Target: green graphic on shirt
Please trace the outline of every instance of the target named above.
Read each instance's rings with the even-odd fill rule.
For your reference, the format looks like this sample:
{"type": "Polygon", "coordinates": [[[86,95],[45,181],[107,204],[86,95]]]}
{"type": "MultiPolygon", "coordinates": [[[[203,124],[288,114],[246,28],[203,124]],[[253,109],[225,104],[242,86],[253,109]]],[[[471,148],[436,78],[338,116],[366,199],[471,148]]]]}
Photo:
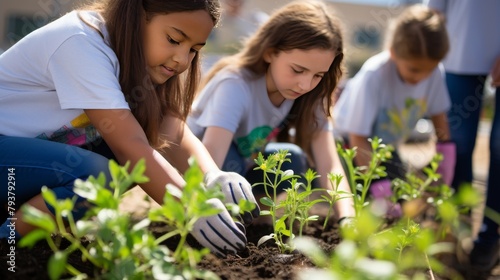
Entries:
{"type": "Polygon", "coordinates": [[[424,114],[427,110],[427,102],[423,99],[418,99],[408,98],[405,102],[405,107],[400,110],[396,108],[386,109],[379,113],[378,120],[379,128],[375,129],[376,135],[384,139],[384,143],[394,143],[399,140],[407,138],[414,128],[418,120],[424,116],[424,114]]]}
{"type": "Polygon", "coordinates": [[[236,143],[238,147],[239,151],[245,158],[249,158],[253,153],[258,152],[267,144],[266,137],[272,132],[272,128],[268,126],[262,126],[256,128],[251,131],[249,135],[242,137],[236,139],[236,143]]]}

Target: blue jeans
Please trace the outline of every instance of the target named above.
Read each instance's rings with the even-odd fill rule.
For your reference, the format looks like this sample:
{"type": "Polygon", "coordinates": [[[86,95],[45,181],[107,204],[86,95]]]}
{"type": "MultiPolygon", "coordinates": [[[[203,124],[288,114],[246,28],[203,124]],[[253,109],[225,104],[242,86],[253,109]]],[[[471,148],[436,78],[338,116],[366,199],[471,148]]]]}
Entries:
{"type": "MultiPolygon", "coordinates": [[[[283,163],[281,170],[293,170],[295,175],[303,175],[309,167],[307,163],[307,159],[305,154],[300,147],[294,144],[279,142],[272,142],[267,144],[264,152],[263,153],[264,158],[280,150],[287,150],[291,155],[287,157],[292,161],[283,163]]],[[[235,172],[245,177],[252,185],[256,183],[262,183],[264,179],[262,170],[253,170],[254,166],[248,169],[246,168],[245,159],[239,152],[236,145],[232,143],[229,150],[221,170],[235,172]]],[[[253,193],[263,193],[264,189],[260,186],[257,186],[253,188],[253,193]]],[[[290,185],[282,185],[277,188],[281,191],[286,188],[290,188],[290,185]]],[[[306,183],[305,179],[301,178],[300,182],[306,183]]],[[[312,185],[316,187],[316,183],[312,185]]]]}
{"type": "MultiPolygon", "coordinates": [[[[74,181],[78,179],[86,180],[92,174],[95,178],[102,172],[110,179],[108,164],[109,159],[99,154],[82,148],[40,139],[4,136],[0,136],[0,180],[2,188],[0,192],[0,202],[4,212],[7,208],[8,201],[14,201],[16,210],[32,198],[40,194],[42,186],[46,186],[54,191],[58,199],[77,197],[76,208],[73,214],[76,220],[85,215],[86,207],[83,199],[73,192],[74,181]],[[8,192],[8,186],[12,188],[8,192]]],[[[2,223],[7,217],[7,213],[3,212],[2,223]]],[[[5,238],[1,231],[0,238],[5,238]]],[[[53,208],[47,205],[53,213],[53,208]]]]}
{"type": "MultiPolygon", "coordinates": [[[[446,78],[452,104],[452,107],[448,113],[448,118],[452,140],[456,143],[457,151],[457,157],[455,171],[455,175],[452,185],[455,189],[463,183],[471,183],[473,178],[472,157],[476,141],[479,122],[483,99],[486,76],[474,75],[459,75],[447,73],[446,78]]],[[[498,87],[495,94],[495,114],[493,119],[490,137],[490,163],[488,175],[486,199],[486,206],[500,213],[500,205],[497,200],[500,196],[500,114],[497,113],[500,108],[500,98],[498,87]]],[[[498,229],[498,224],[484,216],[482,226],[476,242],[490,243],[497,242],[499,238],[498,229]]]]}

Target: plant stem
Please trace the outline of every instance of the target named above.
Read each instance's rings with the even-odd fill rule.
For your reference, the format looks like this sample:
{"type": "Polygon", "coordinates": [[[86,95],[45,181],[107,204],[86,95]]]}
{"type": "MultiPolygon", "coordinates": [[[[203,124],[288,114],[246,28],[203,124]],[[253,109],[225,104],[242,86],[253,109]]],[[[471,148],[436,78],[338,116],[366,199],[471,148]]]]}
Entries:
{"type": "Polygon", "coordinates": [[[428,255],[425,253],[424,252],[425,259],[429,269],[429,272],[431,280],[435,280],[435,278],[431,267],[430,262],[428,258],[428,255]]]}
{"type": "Polygon", "coordinates": [[[187,234],[181,234],[181,239],[178,244],[174,253],[174,259],[178,260],[180,259],[180,255],[181,253],[187,237],[187,234]]]}

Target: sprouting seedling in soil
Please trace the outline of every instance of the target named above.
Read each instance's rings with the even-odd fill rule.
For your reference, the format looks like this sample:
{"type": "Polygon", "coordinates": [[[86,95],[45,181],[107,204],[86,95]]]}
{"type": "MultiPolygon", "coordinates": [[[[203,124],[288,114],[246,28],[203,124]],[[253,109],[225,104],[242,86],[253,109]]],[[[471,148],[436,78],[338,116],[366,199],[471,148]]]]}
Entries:
{"type": "Polygon", "coordinates": [[[299,182],[300,175],[295,175],[292,170],[281,171],[282,163],[290,160],[287,156],[289,155],[287,150],[280,150],[273,154],[269,155],[266,160],[261,153],[256,160],[258,167],[255,169],[261,169],[264,174],[264,178],[263,183],[266,194],[261,200],[263,204],[269,207],[269,210],[261,211],[261,215],[271,215],[273,226],[273,233],[262,237],[257,244],[260,245],[268,240],[273,239],[281,252],[290,252],[294,250],[293,246],[290,246],[290,242],[285,243],[283,238],[287,237],[289,241],[295,238],[294,229],[294,224],[298,221],[299,228],[298,235],[301,236],[304,228],[308,222],[318,220],[318,215],[309,215],[309,211],[313,205],[323,201],[323,199],[310,200],[309,198],[314,191],[322,191],[322,189],[312,189],[312,181],[320,176],[309,168],[304,175],[306,183],[299,182]],[[289,188],[285,188],[286,195],[285,199],[281,201],[277,201],[277,187],[286,182],[289,188]],[[278,217],[277,210],[283,209],[283,214],[278,217]],[[273,190],[271,196],[269,189],[273,190]]]}
{"type": "Polygon", "coordinates": [[[292,188],[285,189],[286,195],[286,200],[279,202],[280,208],[284,208],[284,216],[287,220],[289,225],[288,227],[292,232],[291,239],[295,236],[293,232],[295,220],[299,222],[298,236],[302,236],[303,228],[311,221],[317,221],[319,217],[316,215],[309,215],[310,210],[315,204],[323,201],[323,199],[310,200],[310,197],[314,191],[324,191],[321,189],[313,189],[312,184],[313,180],[319,177],[316,172],[309,168],[304,175],[307,184],[299,183],[297,178],[292,178],[290,181],[292,188]]]}
{"type": "MultiPolygon", "coordinates": [[[[363,208],[358,218],[358,228],[347,228],[343,239],[329,255],[325,252],[310,237],[297,237],[294,241],[295,248],[309,258],[316,266],[311,270],[305,270],[298,275],[298,279],[311,279],[312,275],[322,279],[407,279],[410,275],[412,279],[427,279],[424,275],[433,274],[433,272],[443,273],[444,267],[436,256],[442,253],[451,252],[453,247],[445,242],[436,242],[435,235],[431,229],[421,229],[419,225],[409,219],[394,226],[384,229],[380,228],[385,224],[381,217],[373,214],[368,208],[363,208]]],[[[446,271],[454,276],[453,271],[446,271]]]]}
{"type": "Polygon", "coordinates": [[[323,229],[325,229],[327,225],[329,217],[330,217],[333,206],[338,200],[346,198],[349,198],[353,196],[353,194],[340,190],[339,189],[340,184],[342,179],[345,177],[340,174],[336,174],[330,173],[328,175],[329,182],[330,182],[332,186],[332,190],[326,190],[327,195],[322,195],[323,200],[328,203],[329,207],[328,208],[328,212],[325,218],[324,224],[323,225],[323,229]]]}
{"type": "MultiPolygon", "coordinates": [[[[75,193],[88,200],[91,204],[84,217],[75,223],[72,212],[75,206],[74,201],[69,199],[57,200],[53,191],[45,187],[41,191],[46,202],[55,209],[55,219],[35,208],[27,206],[23,208],[25,221],[39,227],[21,239],[20,246],[32,247],[40,240],[45,239],[54,252],[48,262],[48,272],[51,279],[60,279],[66,272],[81,279],[87,277],[66,261],[72,252],[79,250],[84,261],[88,260],[98,269],[98,278],[107,279],[171,279],[177,277],[203,279],[219,279],[213,272],[197,270],[196,265],[208,250],[196,250],[185,246],[180,253],[175,254],[168,248],[158,242],[153,234],[148,228],[150,220],[146,218],[135,223],[131,221],[129,214],[118,209],[125,191],[134,183],[140,183],[147,182],[148,178],[143,175],[145,168],[144,160],[140,160],[129,174],[129,162],[124,166],[120,166],[112,160],[109,164],[110,172],[113,180],[108,188],[103,173],[98,178],[90,177],[85,181],[75,180],[75,193]],[[53,241],[52,234],[67,239],[71,244],[66,248],[60,248],[59,240],[53,241]]],[[[186,181],[193,182],[193,178],[186,174],[186,181]]],[[[190,168],[196,169],[197,165],[190,168]]]]}
{"type": "Polygon", "coordinates": [[[259,240],[258,245],[262,244],[268,240],[273,239],[281,252],[289,252],[294,250],[284,242],[284,237],[292,237],[291,229],[287,228],[286,221],[287,217],[285,216],[278,218],[277,212],[280,207],[277,194],[279,185],[300,176],[293,174],[293,171],[289,170],[284,171],[280,169],[285,162],[290,162],[288,155],[288,150],[280,150],[275,153],[271,154],[265,159],[262,153],[259,153],[255,161],[257,165],[256,170],[263,170],[263,182],[254,184],[254,186],[263,185],[266,196],[260,199],[260,202],[264,205],[269,207],[269,210],[265,210],[261,211],[261,215],[270,215],[271,217],[273,228],[273,233],[263,237],[259,240]]]}
{"type": "Polygon", "coordinates": [[[354,162],[357,152],[357,147],[350,149],[345,149],[339,145],[337,147],[338,152],[343,159],[346,165],[346,174],[349,180],[349,184],[354,195],[354,205],[357,215],[361,213],[361,209],[367,205],[367,200],[368,190],[373,179],[379,179],[387,176],[384,166],[380,165],[390,159],[394,150],[393,146],[383,144],[382,139],[375,137],[367,140],[371,143],[372,153],[371,158],[368,166],[355,166],[354,162]]]}
{"type": "MultiPolygon", "coordinates": [[[[172,237],[178,235],[181,237],[174,253],[174,258],[180,261],[186,247],[186,238],[192,230],[194,223],[200,218],[215,215],[220,211],[206,202],[212,198],[218,198],[223,199],[223,195],[221,191],[216,188],[205,188],[203,185],[203,174],[200,168],[190,168],[185,174],[186,185],[182,190],[172,185],[167,185],[167,189],[162,206],[149,212],[149,220],[157,222],[162,222],[172,227],[172,230],[156,239],[155,243],[159,244],[172,237]]],[[[192,159],[191,167],[195,163],[192,159]]],[[[182,261],[190,261],[188,259],[182,261]]]]}

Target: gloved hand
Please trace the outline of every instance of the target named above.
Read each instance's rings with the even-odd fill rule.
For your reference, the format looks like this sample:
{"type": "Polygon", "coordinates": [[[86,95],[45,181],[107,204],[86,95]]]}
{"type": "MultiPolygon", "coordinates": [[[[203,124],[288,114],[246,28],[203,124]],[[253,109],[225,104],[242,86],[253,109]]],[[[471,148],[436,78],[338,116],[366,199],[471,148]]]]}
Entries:
{"type": "Polygon", "coordinates": [[[225,202],[237,204],[242,199],[248,200],[256,206],[251,212],[245,212],[242,217],[245,224],[249,224],[252,222],[253,218],[257,218],[260,214],[260,209],[252,192],[251,185],[244,177],[237,173],[233,172],[226,172],[219,170],[213,170],[206,173],[204,177],[204,181],[208,189],[220,185],[221,189],[225,196],[225,202]]]}
{"type": "Polygon", "coordinates": [[[388,179],[379,179],[381,180],[373,181],[372,183],[369,190],[371,194],[372,197],[376,199],[381,198],[387,198],[391,196],[392,196],[391,181],[388,179]]]}
{"type": "Polygon", "coordinates": [[[455,143],[451,142],[438,142],[436,145],[436,153],[439,153],[443,155],[443,159],[440,164],[437,170],[438,173],[441,174],[443,180],[446,185],[451,186],[454,176],[456,160],[456,147],[455,143]]]}
{"type": "Polygon", "coordinates": [[[221,212],[215,215],[207,217],[203,217],[199,219],[194,223],[191,235],[203,246],[210,249],[210,251],[219,256],[222,257],[229,253],[231,254],[235,254],[245,248],[247,241],[245,234],[245,228],[241,223],[232,221],[232,218],[222,202],[219,199],[213,198],[206,201],[214,207],[221,210],[221,212]]]}
{"type": "Polygon", "coordinates": [[[341,228],[344,227],[355,227],[355,218],[353,217],[349,217],[345,216],[347,217],[343,217],[338,220],[338,223],[341,228]]]}

